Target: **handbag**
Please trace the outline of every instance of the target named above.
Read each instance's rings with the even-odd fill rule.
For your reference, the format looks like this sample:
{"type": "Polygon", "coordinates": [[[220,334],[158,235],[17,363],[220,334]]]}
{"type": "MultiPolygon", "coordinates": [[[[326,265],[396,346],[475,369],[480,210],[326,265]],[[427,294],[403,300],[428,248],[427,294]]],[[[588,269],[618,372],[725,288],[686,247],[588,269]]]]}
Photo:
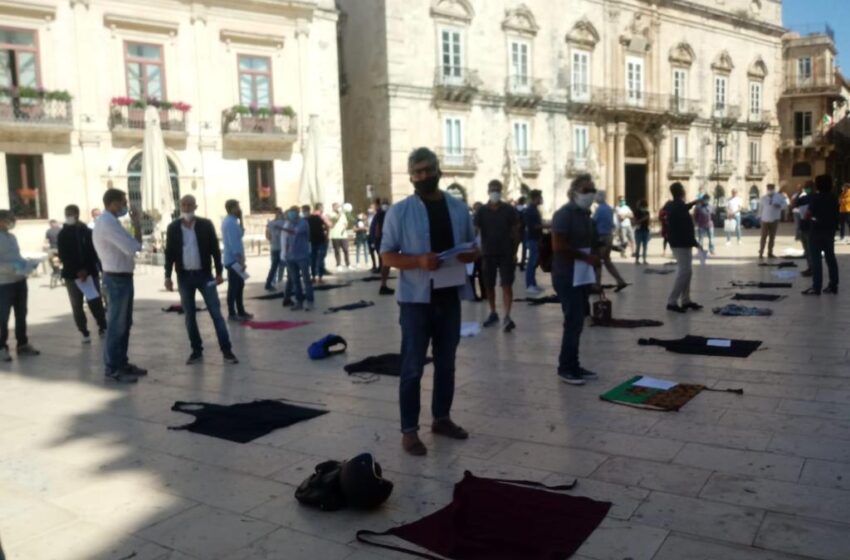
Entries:
{"type": "Polygon", "coordinates": [[[603,323],[612,321],[612,302],[605,297],[604,292],[600,292],[600,297],[592,306],[592,321],[603,323]]]}
{"type": "Polygon", "coordinates": [[[727,233],[735,233],[737,230],[737,220],[730,218],[724,221],[724,231],[727,233]]]}

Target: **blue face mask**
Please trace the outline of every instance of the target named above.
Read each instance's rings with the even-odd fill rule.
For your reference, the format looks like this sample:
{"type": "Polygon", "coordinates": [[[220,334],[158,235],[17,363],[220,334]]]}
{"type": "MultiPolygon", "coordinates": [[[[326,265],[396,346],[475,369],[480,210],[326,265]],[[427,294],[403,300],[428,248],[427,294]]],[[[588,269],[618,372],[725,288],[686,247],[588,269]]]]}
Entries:
{"type": "Polygon", "coordinates": [[[129,211],[128,207],[125,207],[118,211],[117,217],[122,217],[126,216],[129,212],[129,211]]]}
{"type": "Polygon", "coordinates": [[[287,215],[289,220],[292,221],[293,221],[297,220],[298,216],[298,213],[294,211],[290,211],[287,215]]]}

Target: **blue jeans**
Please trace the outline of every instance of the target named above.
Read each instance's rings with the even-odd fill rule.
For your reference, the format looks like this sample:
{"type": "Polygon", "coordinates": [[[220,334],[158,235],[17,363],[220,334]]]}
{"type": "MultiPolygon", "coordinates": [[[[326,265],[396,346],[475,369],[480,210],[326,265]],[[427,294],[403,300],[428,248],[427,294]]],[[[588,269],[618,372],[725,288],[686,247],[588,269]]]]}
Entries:
{"type": "Polygon", "coordinates": [[[361,239],[355,238],[355,263],[359,265],[360,261],[360,254],[362,250],[363,256],[363,260],[365,264],[368,260],[368,244],[365,238],[361,239]]]}
{"type": "Polygon", "coordinates": [[[461,310],[459,296],[429,304],[411,303],[401,303],[399,322],[402,333],[399,397],[402,433],[418,432],[420,407],[420,385],[429,344],[431,343],[434,362],[434,377],[432,399],[432,416],[436,420],[449,418],[454,394],[456,349],[460,340],[461,310]]]}
{"type": "MultiPolygon", "coordinates": [[[[727,219],[734,219],[736,223],[735,234],[738,242],[740,242],[742,237],[741,228],[741,213],[737,213],[730,218],[728,216],[727,219]]],[[[726,232],[726,238],[727,242],[731,242],[731,232],[726,232]]]]}
{"type": "Polygon", "coordinates": [[[8,334],[8,321],[12,310],[14,310],[15,316],[15,334],[18,347],[25,346],[28,342],[26,322],[28,294],[28,287],[26,279],[22,279],[16,282],[8,284],[0,285],[0,348],[4,348],[7,346],[8,334]]]}
{"type": "Polygon", "coordinates": [[[267,289],[271,289],[274,280],[279,283],[283,275],[283,267],[281,266],[280,249],[272,248],[270,253],[271,261],[270,269],[266,280],[265,287],[267,289]]]}
{"type": "Polygon", "coordinates": [[[705,228],[701,227],[697,227],[698,242],[702,247],[703,239],[707,237],[709,245],[708,247],[708,251],[713,254],[715,250],[714,241],[714,231],[712,226],[705,228]]]}
{"type": "Polygon", "coordinates": [[[226,353],[231,351],[231,344],[227,327],[221,311],[220,303],[215,282],[211,276],[201,271],[186,271],[178,275],[178,285],[181,301],[183,307],[185,323],[193,352],[203,352],[202,340],[198,329],[195,296],[196,291],[200,292],[211,318],[212,318],[221,351],[226,353]]]}
{"type": "Polygon", "coordinates": [[[130,332],[133,321],[134,281],[132,276],[119,276],[104,272],[103,281],[103,286],[106,293],[108,303],[107,312],[107,328],[104,349],[104,363],[108,374],[128,366],[128,349],[130,332]]]}
{"type": "Polygon", "coordinates": [[[552,280],[554,289],[559,297],[564,316],[563,331],[558,367],[558,374],[577,374],[580,368],[579,355],[580,338],[588,308],[588,286],[573,287],[571,279],[561,276],[552,275],[552,280]]]}
{"type": "Polygon", "coordinates": [[[328,250],[328,242],[326,241],[320,244],[311,244],[311,250],[310,261],[311,271],[313,278],[320,278],[326,274],[327,270],[325,266],[325,261],[328,250]]]}
{"type": "Polygon", "coordinates": [[[650,232],[647,230],[636,229],[634,233],[636,244],[636,253],[635,258],[637,263],[641,256],[641,252],[644,261],[646,261],[647,256],[648,244],[650,236],[650,232]]]}
{"type": "Polygon", "coordinates": [[[310,276],[311,269],[309,256],[298,259],[288,258],[286,262],[289,277],[287,282],[286,295],[288,296],[294,293],[296,299],[299,303],[305,301],[313,303],[314,299],[312,283],[310,276]]]}
{"type": "Polygon", "coordinates": [[[227,302],[228,312],[229,316],[243,315],[247,314],[244,307],[243,296],[245,282],[241,275],[234,271],[231,266],[227,267],[228,277],[227,302]]]}
{"type": "Polygon", "coordinates": [[[525,277],[526,287],[537,287],[536,276],[536,268],[538,264],[539,256],[539,241],[532,239],[527,241],[527,258],[525,272],[525,277]]]}

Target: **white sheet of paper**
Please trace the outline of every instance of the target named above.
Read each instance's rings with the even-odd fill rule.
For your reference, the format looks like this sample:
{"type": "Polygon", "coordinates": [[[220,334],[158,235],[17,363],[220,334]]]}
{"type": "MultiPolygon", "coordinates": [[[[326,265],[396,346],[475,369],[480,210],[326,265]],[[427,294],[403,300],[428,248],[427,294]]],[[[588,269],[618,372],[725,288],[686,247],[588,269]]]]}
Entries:
{"type": "Polygon", "coordinates": [[[469,242],[463,243],[456,246],[451,249],[444,251],[437,256],[443,261],[447,260],[452,257],[459,255],[459,254],[472,251],[475,247],[475,242],[469,242]]]}
{"type": "Polygon", "coordinates": [[[772,272],[772,276],[778,279],[785,279],[783,280],[791,279],[795,279],[799,276],[799,272],[791,270],[777,270],[772,272]]]}
{"type": "Polygon", "coordinates": [[[245,280],[247,280],[250,276],[240,263],[233,263],[235,264],[231,265],[232,269],[238,274],[245,280]]]}
{"type": "Polygon", "coordinates": [[[431,272],[431,278],[433,282],[433,288],[436,289],[461,286],[467,282],[466,265],[457,259],[453,258],[443,262],[439,268],[435,271],[431,272]]]}
{"type": "MultiPolygon", "coordinates": [[[[575,260],[574,263],[574,271],[573,286],[575,287],[592,284],[596,284],[596,276],[593,267],[583,261],[575,260]]],[[[591,248],[581,248],[578,250],[585,254],[590,254],[591,248]]]]}
{"type": "Polygon", "coordinates": [[[81,281],[80,279],[76,279],[75,283],[82,293],[87,301],[91,301],[100,298],[100,295],[97,290],[91,275],[88,275],[85,281],[81,281]]]}
{"type": "Polygon", "coordinates": [[[481,331],[481,327],[480,323],[476,322],[462,322],[461,329],[460,333],[461,337],[473,337],[478,335],[481,331]]]}
{"type": "Polygon", "coordinates": [[[670,381],[645,376],[634,383],[634,386],[663,390],[668,390],[678,385],[677,383],[670,381]]]}
{"type": "Polygon", "coordinates": [[[727,339],[710,339],[706,341],[707,346],[713,347],[730,348],[731,346],[731,340],[727,339]]]}

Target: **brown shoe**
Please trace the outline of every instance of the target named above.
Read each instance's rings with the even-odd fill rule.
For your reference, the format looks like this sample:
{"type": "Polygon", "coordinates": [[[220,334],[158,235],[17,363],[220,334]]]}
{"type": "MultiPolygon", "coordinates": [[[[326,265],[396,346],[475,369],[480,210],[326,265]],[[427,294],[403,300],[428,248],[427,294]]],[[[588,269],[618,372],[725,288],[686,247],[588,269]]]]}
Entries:
{"type": "Polygon", "coordinates": [[[456,424],[449,418],[434,421],[431,429],[434,434],[446,436],[453,439],[457,439],[461,440],[468,439],[469,435],[468,432],[456,424]]]}
{"type": "Polygon", "coordinates": [[[408,453],[415,456],[423,456],[427,454],[427,449],[418,436],[418,432],[411,432],[409,433],[404,433],[402,439],[402,448],[408,453]]]}

